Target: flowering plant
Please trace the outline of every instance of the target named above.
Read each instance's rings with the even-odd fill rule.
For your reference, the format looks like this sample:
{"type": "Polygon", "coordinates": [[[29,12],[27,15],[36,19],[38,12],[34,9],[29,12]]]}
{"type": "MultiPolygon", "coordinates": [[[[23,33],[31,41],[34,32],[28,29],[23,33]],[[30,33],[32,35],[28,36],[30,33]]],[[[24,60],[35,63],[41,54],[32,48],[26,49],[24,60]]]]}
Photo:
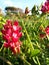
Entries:
{"type": "Polygon", "coordinates": [[[20,52],[20,47],[22,43],[21,42],[19,39],[22,37],[22,32],[19,32],[22,30],[21,25],[20,27],[18,21],[14,21],[13,24],[11,20],[7,20],[5,25],[3,27],[2,34],[4,41],[5,39],[4,46],[4,47],[9,48],[10,48],[13,53],[15,54],[20,52]]]}
{"type": "Polygon", "coordinates": [[[42,5],[41,11],[44,13],[49,12],[49,0],[45,0],[47,1],[43,4],[45,5],[42,5]]]}

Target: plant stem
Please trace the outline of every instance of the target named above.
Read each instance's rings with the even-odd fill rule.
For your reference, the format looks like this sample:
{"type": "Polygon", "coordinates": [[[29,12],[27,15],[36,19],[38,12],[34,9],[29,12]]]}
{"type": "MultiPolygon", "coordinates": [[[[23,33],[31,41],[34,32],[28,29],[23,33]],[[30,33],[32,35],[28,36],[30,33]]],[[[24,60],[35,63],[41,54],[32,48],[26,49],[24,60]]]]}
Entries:
{"type": "Polygon", "coordinates": [[[20,59],[24,61],[26,65],[32,65],[24,58],[23,53],[22,51],[20,52],[21,56],[19,56],[20,59]]]}
{"type": "Polygon", "coordinates": [[[7,63],[9,65],[13,65],[11,62],[4,58],[5,57],[0,56],[0,59],[7,63]]]}
{"type": "MultiPolygon", "coordinates": [[[[22,24],[26,33],[28,39],[30,43],[31,49],[35,50],[34,49],[34,48],[30,38],[28,33],[27,32],[27,31],[24,24],[23,20],[22,19],[22,24]]],[[[37,64],[38,62],[38,65],[40,65],[40,63],[38,57],[36,57],[37,61],[37,63],[34,57],[33,58],[34,62],[37,64]]]]}
{"type": "Polygon", "coordinates": [[[1,52],[3,48],[3,43],[0,49],[0,53],[1,52]]]}
{"type": "Polygon", "coordinates": [[[34,48],[31,41],[26,29],[24,24],[22,20],[22,22],[23,26],[26,33],[28,39],[30,43],[32,49],[34,50],[34,48]]]}
{"type": "Polygon", "coordinates": [[[40,63],[38,57],[36,55],[37,62],[38,60],[38,65],[40,65],[40,63]]]}
{"type": "Polygon", "coordinates": [[[21,58],[26,64],[27,65],[32,65],[22,56],[21,58]]]}

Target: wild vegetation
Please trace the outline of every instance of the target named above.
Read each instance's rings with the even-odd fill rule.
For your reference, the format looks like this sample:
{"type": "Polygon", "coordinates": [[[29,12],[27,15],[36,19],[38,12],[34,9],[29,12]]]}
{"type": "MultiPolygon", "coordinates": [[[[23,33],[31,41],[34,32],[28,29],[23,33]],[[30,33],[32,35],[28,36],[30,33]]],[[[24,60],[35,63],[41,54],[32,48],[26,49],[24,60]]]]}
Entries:
{"type": "Polygon", "coordinates": [[[35,6],[34,6],[31,11],[32,13],[32,15],[27,15],[28,13],[27,14],[21,13],[14,13],[13,11],[11,12],[12,11],[7,11],[5,17],[4,15],[0,15],[0,65],[49,65],[49,0],[48,0],[44,3],[45,4],[41,6],[41,10],[40,11],[42,12],[40,15],[39,10],[39,8],[35,6]]]}

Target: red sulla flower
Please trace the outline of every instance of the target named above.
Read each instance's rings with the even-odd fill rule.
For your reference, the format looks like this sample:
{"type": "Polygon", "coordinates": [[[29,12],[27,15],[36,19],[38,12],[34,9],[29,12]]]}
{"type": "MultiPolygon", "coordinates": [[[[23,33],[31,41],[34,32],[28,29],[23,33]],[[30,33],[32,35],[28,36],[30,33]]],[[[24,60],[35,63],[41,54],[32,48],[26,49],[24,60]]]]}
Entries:
{"type": "Polygon", "coordinates": [[[45,4],[44,4],[48,12],[49,10],[49,2],[45,2],[45,4]]]}
{"type": "Polygon", "coordinates": [[[43,13],[49,12],[49,0],[47,0],[42,7],[41,10],[43,13]]]}
{"type": "Polygon", "coordinates": [[[42,6],[41,11],[45,13],[47,10],[45,6],[42,6]]]}
{"type": "Polygon", "coordinates": [[[45,29],[46,34],[49,35],[49,27],[48,25],[45,29]]]}
{"type": "Polygon", "coordinates": [[[13,53],[15,54],[20,52],[20,50],[21,42],[19,40],[21,36],[22,38],[22,34],[21,30],[22,30],[21,26],[19,26],[18,21],[14,21],[14,23],[13,23],[9,20],[7,20],[5,25],[2,27],[4,27],[2,31],[2,33],[3,39],[7,42],[4,43],[4,47],[9,48],[10,48],[13,53]]]}

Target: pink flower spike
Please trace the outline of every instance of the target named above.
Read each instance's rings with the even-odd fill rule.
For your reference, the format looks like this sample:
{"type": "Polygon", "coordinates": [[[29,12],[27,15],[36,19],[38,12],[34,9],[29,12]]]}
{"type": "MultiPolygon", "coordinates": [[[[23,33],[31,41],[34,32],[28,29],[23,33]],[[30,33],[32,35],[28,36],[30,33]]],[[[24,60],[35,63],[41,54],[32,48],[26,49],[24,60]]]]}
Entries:
{"type": "Polygon", "coordinates": [[[22,44],[20,40],[19,40],[22,35],[22,32],[20,32],[22,29],[20,25],[19,27],[18,21],[14,21],[14,23],[11,22],[11,20],[7,20],[5,25],[3,26],[3,30],[1,31],[2,33],[3,39],[5,40],[4,45],[4,47],[8,48],[8,46],[13,53],[14,54],[21,52],[20,51],[20,45],[22,44]]]}
{"type": "Polygon", "coordinates": [[[48,25],[45,29],[46,34],[49,35],[49,27],[48,25]]]}

